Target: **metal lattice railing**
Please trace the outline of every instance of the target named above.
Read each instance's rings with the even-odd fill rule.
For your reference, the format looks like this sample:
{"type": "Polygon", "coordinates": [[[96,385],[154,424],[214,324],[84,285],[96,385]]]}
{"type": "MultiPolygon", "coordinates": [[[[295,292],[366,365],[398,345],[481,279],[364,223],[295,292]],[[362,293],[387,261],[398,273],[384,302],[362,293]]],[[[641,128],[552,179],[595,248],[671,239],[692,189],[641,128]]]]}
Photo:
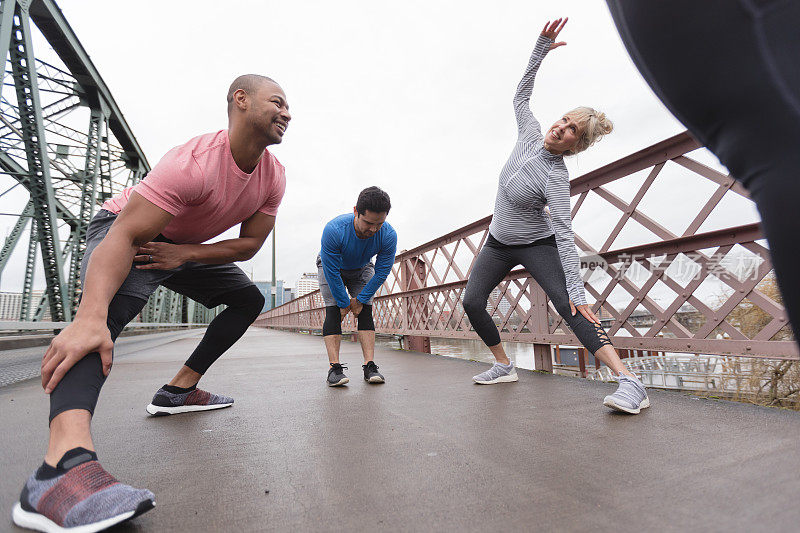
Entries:
{"type": "MultiPolygon", "coordinates": [[[[698,162],[688,154],[702,147],[685,132],[571,181],[571,195],[576,198],[572,210],[576,244],[580,252],[587,297],[594,312],[601,317],[615,346],[629,354],[648,352],[670,352],[795,359],[799,356],[772,276],[769,255],[758,223],[713,225],[711,216],[730,209],[721,202],[730,195],[749,205],[748,193],[732,178],[698,162]],[[654,191],[654,187],[686,187],[686,191],[675,193],[698,205],[694,208],[678,209],[663,205],[654,191]],[[598,228],[598,215],[609,228],[598,228]],[[611,248],[620,241],[624,247],[611,248]]],[[[487,237],[490,217],[485,218],[410,250],[399,252],[391,273],[374,300],[373,313],[377,332],[422,337],[475,338],[461,302],[467,281],[478,254],[487,237]]],[[[533,343],[542,350],[545,365],[550,359],[550,345],[580,345],[543,292],[523,268],[512,271],[490,296],[487,308],[497,322],[503,340],[533,343]]],[[[255,325],[291,329],[320,329],[324,318],[324,305],[317,291],[262,314],[255,325]]],[[[353,330],[352,315],[348,315],[342,328],[353,330]]]]}

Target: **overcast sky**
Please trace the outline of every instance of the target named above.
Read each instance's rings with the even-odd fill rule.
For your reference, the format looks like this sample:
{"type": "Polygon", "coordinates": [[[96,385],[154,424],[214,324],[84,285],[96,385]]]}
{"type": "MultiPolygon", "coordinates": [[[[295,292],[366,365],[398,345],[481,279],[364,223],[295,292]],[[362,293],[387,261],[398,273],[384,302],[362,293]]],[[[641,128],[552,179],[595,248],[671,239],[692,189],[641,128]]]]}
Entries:
{"type": "MultiPolygon", "coordinates": [[[[511,100],[538,34],[546,20],[568,15],[570,19],[560,38],[569,44],[550,53],[538,73],[532,109],[545,128],[573,106],[588,105],[604,111],[615,122],[615,131],[591,150],[566,160],[572,178],[685,130],[652,94],[627,56],[602,0],[477,2],[471,1],[411,1],[400,3],[352,1],[140,1],[61,0],[57,1],[112,93],[153,166],[167,150],[200,134],[226,128],[225,94],[232,79],[242,73],[260,73],[275,78],[286,91],[293,118],[282,144],[269,148],[286,167],[287,190],[277,218],[277,274],[293,287],[303,271],[313,271],[322,228],[332,217],[351,211],[359,190],[377,184],[391,195],[393,207],[388,219],[398,232],[398,249],[410,248],[492,213],[499,172],[514,145],[516,130],[511,100]]],[[[666,177],[644,200],[648,214],[681,233],[703,199],[688,188],[698,182],[666,177]]],[[[587,204],[583,218],[576,219],[576,230],[598,246],[620,215],[598,204],[587,204]]],[[[714,215],[710,224],[745,223],[757,219],[750,202],[732,199],[728,212],[714,215]]],[[[256,257],[241,266],[261,281],[271,276],[271,249],[268,243],[256,257]]],[[[19,290],[21,277],[9,270],[3,278],[3,290],[19,290]]],[[[635,232],[621,237],[619,246],[637,241],[635,232]]],[[[620,185],[615,191],[624,196],[635,189],[632,185],[620,185]]],[[[697,155],[707,164],[718,165],[708,153],[697,155]]],[[[238,235],[233,229],[220,239],[238,235]]]]}

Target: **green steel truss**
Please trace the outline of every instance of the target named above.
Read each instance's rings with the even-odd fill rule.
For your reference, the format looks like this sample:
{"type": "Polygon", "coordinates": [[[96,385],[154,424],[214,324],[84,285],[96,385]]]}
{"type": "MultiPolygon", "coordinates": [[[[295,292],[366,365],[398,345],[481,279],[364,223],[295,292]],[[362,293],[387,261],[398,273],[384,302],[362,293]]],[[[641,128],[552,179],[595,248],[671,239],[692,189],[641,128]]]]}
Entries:
{"type": "MultiPolygon", "coordinates": [[[[80,268],[85,249],[87,225],[103,201],[143,178],[151,167],[105,83],[58,7],[53,0],[0,0],[0,49],[5,50],[5,64],[0,76],[0,213],[7,236],[0,251],[0,276],[20,278],[22,287],[21,320],[70,320],[80,298],[80,268]],[[26,261],[9,261],[19,243],[25,241],[26,228],[28,237],[26,261]],[[45,293],[34,298],[34,275],[42,271],[46,282],[45,293]]],[[[208,322],[217,313],[160,287],[141,314],[144,322],[208,322]]]]}

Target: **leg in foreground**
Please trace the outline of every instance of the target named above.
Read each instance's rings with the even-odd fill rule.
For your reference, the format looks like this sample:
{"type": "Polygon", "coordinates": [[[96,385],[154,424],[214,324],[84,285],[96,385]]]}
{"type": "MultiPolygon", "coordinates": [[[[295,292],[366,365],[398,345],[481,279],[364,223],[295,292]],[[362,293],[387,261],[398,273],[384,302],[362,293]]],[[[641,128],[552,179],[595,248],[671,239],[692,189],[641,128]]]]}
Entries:
{"type": "Polygon", "coordinates": [[[328,372],[327,383],[330,386],[341,386],[349,383],[349,378],[345,376],[343,369],[348,368],[339,363],[339,354],[341,342],[341,322],[343,317],[339,307],[335,305],[326,307],[326,316],[323,325],[323,337],[329,360],[330,367],[328,372]]]}
{"type": "Polygon", "coordinates": [[[514,364],[507,356],[502,346],[499,333],[486,308],[489,295],[493,289],[497,286],[513,267],[506,251],[485,245],[479,254],[465,290],[463,304],[465,310],[473,327],[495,357],[496,363],[488,370],[473,377],[474,382],[480,384],[493,384],[507,382],[516,382],[518,377],[514,364]]]}
{"type": "Polygon", "coordinates": [[[229,407],[234,403],[233,398],[208,392],[197,388],[197,384],[212,364],[238,340],[257,317],[264,305],[264,297],[254,284],[224,294],[213,302],[210,307],[222,304],[227,306],[210,324],[203,338],[184,365],[170,382],[159,389],[146,409],[150,415],[160,416],[190,412],[211,410],[229,407]]]}
{"type": "Polygon", "coordinates": [[[612,15],[631,57],[643,76],[665,105],[727,168],[749,191],[758,208],[776,276],[796,339],[800,339],[800,278],[797,274],[797,251],[796,236],[800,230],[800,218],[795,214],[800,192],[797,170],[800,165],[800,152],[795,148],[800,141],[800,78],[796,60],[800,52],[800,34],[797,30],[797,21],[800,16],[800,3],[788,1],[695,2],[684,0],[660,3],[656,6],[630,0],[607,0],[612,15]],[[686,41],[702,34],[706,45],[700,48],[686,41]],[[767,130],[777,135],[764,135],[767,130]]]}
{"type": "Polygon", "coordinates": [[[357,326],[359,343],[360,343],[365,363],[362,367],[364,374],[364,379],[369,383],[384,383],[386,378],[378,371],[378,367],[374,361],[375,337],[375,328],[372,313],[372,305],[363,304],[357,318],[357,326]]]}
{"type": "MultiPolygon", "coordinates": [[[[19,526],[40,531],[51,532],[70,530],[90,532],[99,531],[132,518],[153,508],[155,504],[154,495],[148,490],[134,488],[119,482],[102,468],[97,458],[91,435],[91,420],[100,390],[105,380],[99,354],[93,353],[83,358],[71,368],[51,394],[50,439],[44,463],[28,478],[13,512],[13,521],[19,526]]],[[[124,327],[141,309],[147,301],[135,297],[116,295],[109,306],[108,325],[112,340],[115,340],[124,327]]]]}

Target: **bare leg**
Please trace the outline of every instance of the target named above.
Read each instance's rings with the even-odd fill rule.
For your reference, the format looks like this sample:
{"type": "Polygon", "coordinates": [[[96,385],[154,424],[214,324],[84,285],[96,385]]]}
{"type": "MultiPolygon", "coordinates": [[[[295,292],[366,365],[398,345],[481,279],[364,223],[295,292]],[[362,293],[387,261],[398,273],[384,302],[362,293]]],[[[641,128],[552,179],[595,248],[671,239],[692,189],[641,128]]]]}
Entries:
{"type": "Polygon", "coordinates": [[[361,346],[365,364],[374,359],[375,337],[375,330],[359,330],[357,334],[361,346]]]}
{"type": "Polygon", "coordinates": [[[196,385],[202,377],[202,375],[184,365],[173,378],[168,385],[184,388],[189,388],[196,385]]]}
{"type": "Polygon", "coordinates": [[[341,342],[341,335],[335,335],[328,335],[323,337],[325,345],[328,355],[330,364],[339,363],[339,354],[341,342]]]}
{"type": "Polygon", "coordinates": [[[629,371],[627,369],[621,361],[617,351],[610,345],[605,345],[596,351],[594,355],[609,367],[617,375],[622,374],[633,377],[635,376],[629,371]]]}
{"type": "Polygon", "coordinates": [[[50,425],[50,437],[47,452],[45,456],[45,462],[52,466],[56,465],[65,452],[77,447],[82,447],[91,451],[95,451],[91,435],[91,415],[89,411],[82,409],[73,409],[61,413],[54,417],[50,425]]]}
{"type": "Polygon", "coordinates": [[[492,353],[497,361],[498,362],[504,365],[510,364],[510,361],[506,354],[501,342],[493,346],[489,346],[489,348],[492,353]]]}

